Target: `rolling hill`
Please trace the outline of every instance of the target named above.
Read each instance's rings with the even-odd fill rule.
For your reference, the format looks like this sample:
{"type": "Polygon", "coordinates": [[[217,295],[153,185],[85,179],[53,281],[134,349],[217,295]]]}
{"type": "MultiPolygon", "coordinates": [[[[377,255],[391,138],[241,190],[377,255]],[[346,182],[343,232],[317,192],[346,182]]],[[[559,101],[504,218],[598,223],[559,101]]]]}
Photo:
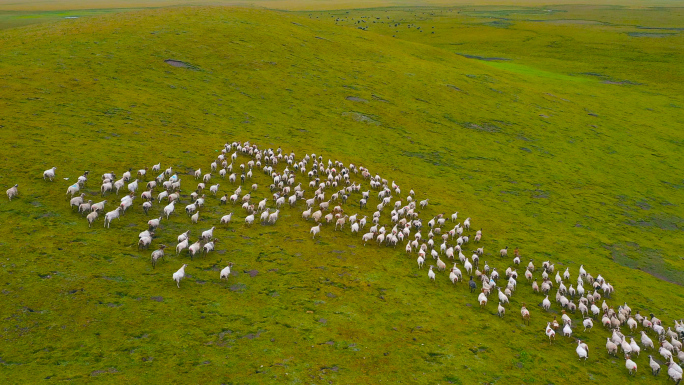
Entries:
{"type": "MultiPolygon", "coordinates": [[[[98,201],[100,174],[161,165],[174,167],[183,181],[182,204],[187,204],[195,182],[189,173],[199,167],[206,171],[225,143],[247,141],[302,156],[310,153],[368,168],[431,203],[420,215],[425,221],[442,212],[472,218],[474,229],[483,229],[484,260],[501,271],[511,263],[498,257],[498,249],[519,247],[525,262],[551,260],[575,277],[581,263],[594,275],[600,273],[617,288],[610,305],[628,303],[634,311],[653,312],[667,324],[682,317],[681,302],[684,295],[682,137],[681,85],[669,86],[654,76],[648,84],[614,84],[602,77],[474,60],[443,47],[350,28],[288,12],[222,7],[184,7],[118,13],[0,31],[0,139],[3,144],[0,186],[19,184],[20,199],[0,202],[3,269],[1,372],[12,383],[71,380],[76,382],[315,383],[574,383],[581,381],[652,383],[645,354],[636,360],[641,368],[636,376],[627,376],[622,358],[609,358],[604,349],[607,332],[597,324],[591,332],[575,334],[590,345],[590,362],[577,362],[572,340],[549,344],[543,328],[560,309],[545,314],[538,305],[542,299],[523,278],[504,319],[497,318],[494,300],[483,310],[464,285],[452,285],[442,272],[433,284],[403,250],[361,244],[359,237],[324,226],[320,239],[312,240],[300,213],[305,207],[284,208],[276,225],[244,227],[241,207],[223,208],[212,195],[196,226],[182,213],[163,223],[153,244],[175,245],[176,236],[189,228],[195,236],[232,210],[234,222],[217,228],[218,252],[195,260],[171,255],[153,270],[148,251],[137,251],[136,237],[149,219],[138,206],[106,230],[100,221],[90,230],[84,218],[69,210],[65,189],[89,169],[88,197],[98,201]],[[185,262],[190,266],[179,291],[170,277],[185,262]],[[230,261],[238,274],[221,283],[217,272],[230,261]],[[531,326],[523,325],[518,314],[522,301],[532,310],[531,326]],[[56,182],[43,181],[42,171],[58,166],[56,182]]],[[[256,171],[254,202],[270,196],[268,176],[256,171]]],[[[359,209],[359,195],[352,196],[344,211],[371,216],[378,201],[373,193],[369,208],[359,209]]],[[[220,181],[222,193],[233,189],[227,181],[220,181]]]]}

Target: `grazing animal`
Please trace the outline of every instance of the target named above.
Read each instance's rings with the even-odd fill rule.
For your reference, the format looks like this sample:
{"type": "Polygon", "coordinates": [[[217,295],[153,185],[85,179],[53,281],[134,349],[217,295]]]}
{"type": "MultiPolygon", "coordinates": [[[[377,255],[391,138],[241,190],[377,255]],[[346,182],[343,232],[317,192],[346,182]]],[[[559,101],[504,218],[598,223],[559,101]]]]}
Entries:
{"type": "Polygon", "coordinates": [[[220,279],[226,278],[225,279],[227,280],[229,277],[231,273],[231,268],[233,265],[233,263],[231,261],[226,267],[221,270],[220,275],[220,279]]]}
{"type": "Polygon", "coordinates": [[[656,377],[659,373],[660,369],[660,365],[653,359],[651,355],[649,355],[649,364],[652,370],[652,374],[656,377]]]}
{"type": "Polygon", "coordinates": [[[637,365],[634,361],[633,362],[627,354],[626,359],[625,366],[628,370],[630,375],[631,374],[636,374],[637,370],[637,365]]]}
{"type": "Polygon", "coordinates": [[[312,235],[312,239],[315,239],[315,236],[320,233],[322,227],[322,223],[320,223],[315,226],[311,227],[310,232],[312,235]]]}
{"type": "Polygon", "coordinates": [[[119,219],[120,221],[120,214],[122,210],[121,206],[116,208],[116,209],[105,214],[104,223],[104,227],[110,228],[110,224],[113,219],[119,219]]]}
{"type": "Polygon", "coordinates": [[[13,197],[18,196],[18,184],[16,184],[5,192],[7,193],[7,194],[10,201],[11,201],[13,197]]]}
{"type": "Polygon", "coordinates": [[[526,306],[524,302],[522,305],[521,311],[521,315],[523,320],[524,325],[526,322],[529,326],[530,317],[530,313],[526,306]]]}
{"type": "Polygon", "coordinates": [[[177,287],[180,288],[179,283],[180,285],[180,281],[185,277],[185,269],[187,266],[187,264],[183,264],[181,268],[176,272],[173,275],[173,280],[177,283],[177,287]]]}
{"type": "Polygon", "coordinates": [[[163,244],[158,247],[160,248],[156,250],[152,253],[151,258],[153,268],[157,267],[156,266],[157,260],[165,258],[164,257],[164,249],[167,247],[163,244]]]}
{"type": "Polygon", "coordinates": [[[585,362],[588,358],[588,351],[583,347],[582,342],[581,340],[578,340],[578,345],[576,349],[576,352],[578,355],[580,361],[583,357],[585,360],[585,362]]]}
{"type": "Polygon", "coordinates": [[[433,266],[431,264],[429,267],[428,276],[430,280],[435,281],[435,274],[433,270],[433,266]]]}
{"type": "Polygon", "coordinates": [[[478,303],[479,303],[481,308],[485,307],[487,303],[487,296],[485,292],[485,290],[487,289],[483,288],[481,293],[479,294],[478,299],[478,303]]]}
{"type": "Polygon", "coordinates": [[[549,340],[551,344],[552,340],[555,340],[555,331],[551,328],[550,323],[550,321],[547,325],[545,332],[545,333],[549,339],[549,340]]]}
{"type": "Polygon", "coordinates": [[[87,219],[89,224],[89,228],[90,228],[93,222],[97,219],[99,214],[98,215],[99,210],[95,209],[94,208],[86,217],[87,219]]]}
{"type": "Polygon", "coordinates": [[[55,169],[56,171],[57,167],[51,167],[53,168],[44,171],[43,176],[44,180],[50,179],[49,180],[52,182],[55,176],[55,169]]]}

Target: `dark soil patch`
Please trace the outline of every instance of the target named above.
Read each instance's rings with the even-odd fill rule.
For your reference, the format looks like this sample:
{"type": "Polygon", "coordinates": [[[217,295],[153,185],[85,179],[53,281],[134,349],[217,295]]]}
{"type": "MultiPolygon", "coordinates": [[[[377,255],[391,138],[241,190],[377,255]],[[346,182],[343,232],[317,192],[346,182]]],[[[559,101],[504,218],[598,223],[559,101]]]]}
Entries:
{"type": "Polygon", "coordinates": [[[162,302],[164,301],[163,297],[159,296],[154,296],[156,297],[151,297],[150,299],[157,302],[162,302]]]}
{"type": "Polygon", "coordinates": [[[642,247],[636,243],[630,242],[626,242],[621,244],[607,245],[603,246],[610,251],[613,261],[626,267],[643,271],[655,277],[681,286],[684,285],[684,272],[678,270],[665,261],[664,261],[660,251],[658,250],[642,247]]]}
{"type": "Polygon", "coordinates": [[[471,59],[473,59],[485,61],[509,61],[512,60],[507,58],[489,57],[484,57],[473,55],[472,55],[457,53],[458,55],[471,59]]]}
{"type": "Polygon", "coordinates": [[[190,69],[197,70],[200,69],[196,66],[189,63],[177,60],[169,59],[167,59],[163,61],[172,66],[179,68],[185,68],[190,69]]]}
{"type": "Polygon", "coordinates": [[[628,32],[627,35],[631,37],[644,37],[659,38],[670,37],[676,35],[675,33],[660,33],[640,32],[628,32]]]}
{"type": "Polygon", "coordinates": [[[249,270],[251,271],[246,271],[246,273],[250,275],[250,277],[254,278],[255,277],[257,276],[259,272],[256,270],[249,270]]]}
{"type": "Polygon", "coordinates": [[[470,129],[478,131],[485,132],[496,133],[501,132],[501,128],[493,124],[485,122],[481,123],[465,122],[459,121],[457,120],[449,114],[444,114],[444,118],[451,122],[456,124],[464,128],[470,129]]]}
{"type": "Polygon", "coordinates": [[[351,96],[347,96],[345,99],[350,101],[359,102],[367,103],[369,101],[367,100],[359,97],[351,96]]]}
{"type": "Polygon", "coordinates": [[[620,85],[641,85],[641,83],[632,82],[627,80],[621,81],[615,81],[607,80],[602,82],[605,84],[620,85]]]}
{"type": "Polygon", "coordinates": [[[230,290],[234,292],[240,291],[244,291],[246,289],[246,285],[242,284],[237,284],[230,287],[230,290]]]}
{"type": "Polygon", "coordinates": [[[356,112],[344,112],[343,111],[342,116],[347,117],[351,117],[354,121],[359,122],[364,122],[370,124],[376,125],[380,125],[382,124],[378,121],[366,115],[356,112]]]}
{"type": "Polygon", "coordinates": [[[97,370],[92,372],[91,375],[92,376],[97,376],[101,374],[114,373],[118,373],[118,370],[114,368],[110,368],[106,370],[97,370]]]}

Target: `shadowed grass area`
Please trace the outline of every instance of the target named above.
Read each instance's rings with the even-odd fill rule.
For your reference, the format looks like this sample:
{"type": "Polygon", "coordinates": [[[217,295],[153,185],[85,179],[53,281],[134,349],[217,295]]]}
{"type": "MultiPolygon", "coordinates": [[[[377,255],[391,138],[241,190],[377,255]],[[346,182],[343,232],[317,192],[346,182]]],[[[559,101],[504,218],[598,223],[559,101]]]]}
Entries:
{"type": "MultiPolygon", "coordinates": [[[[608,357],[604,349],[606,333],[598,324],[589,333],[575,327],[575,336],[590,344],[590,362],[577,362],[574,340],[560,338],[550,347],[543,326],[561,310],[555,302],[547,315],[523,277],[503,320],[497,318],[495,298],[482,310],[464,284],[452,285],[442,271],[433,283],[404,250],[361,244],[359,237],[324,226],[320,239],[312,240],[299,203],[297,208],[284,208],[276,225],[245,227],[242,208],[220,206],[211,194],[196,226],[182,211],[196,182],[190,173],[199,167],[206,172],[225,142],[244,140],[298,154],[311,153],[365,167],[401,185],[403,201],[410,188],[431,204],[420,215],[426,220],[441,212],[472,218],[473,230],[483,228],[484,259],[503,273],[510,261],[498,258],[498,249],[520,247],[524,262],[554,260],[557,271],[569,267],[574,279],[581,263],[594,275],[601,274],[617,288],[611,306],[627,301],[634,311],[654,312],[668,324],[681,317],[682,272],[682,111],[681,84],[659,84],[660,74],[645,74],[644,86],[606,84],[604,76],[569,76],[594,70],[551,71],[546,65],[497,63],[465,58],[448,49],[338,26],[288,13],[234,8],[203,7],[151,10],[102,16],[0,31],[0,95],[1,187],[19,183],[19,199],[0,202],[0,238],[3,245],[1,372],[12,382],[56,381],[278,383],[442,383],[571,383],[588,379],[608,383],[653,383],[647,369],[628,377],[622,359],[608,357]],[[100,174],[152,166],[173,167],[182,180],[183,192],[177,214],[162,222],[152,245],[174,245],[177,235],[190,228],[193,240],[228,211],[234,211],[233,223],[216,228],[217,252],[193,260],[170,252],[153,270],[149,251],[137,251],[137,236],[164,206],[156,202],[149,217],[141,211],[140,201],[108,230],[98,220],[93,228],[69,208],[65,191],[85,169],[92,172],[85,192],[98,202],[100,174]],[[179,291],[170,276],[185,262],[190,266],[179,291]],[[521,323],[518,310],[525,301],[533,314],[530,327],[521,323]],[[218,273],[229,262],[236,263],[229,281],[219,282],[218,273]],[[58,166],[55,183],[42,181],[42,170],[58,166]],[[173,67],[168,59],[187,64],[173,67]]],[[[256,170],[254,202],[270,196],[268,177],[256,170]]],[[[374,210],[358,208],[359,194],[353,194],[344,211],[371,216],[374,210]]],[[[220,194],[235,188],[221,179],[220,194]]],[[[619,80],[620,72],[595,72],[619,80]]],[[[507,57],[482,51],[477,56],[507,57]]],[[[635,360],[646,369],[646,355],[635,360]]],[[[379,203],[372,192],[369,208],[379,203]]]]}

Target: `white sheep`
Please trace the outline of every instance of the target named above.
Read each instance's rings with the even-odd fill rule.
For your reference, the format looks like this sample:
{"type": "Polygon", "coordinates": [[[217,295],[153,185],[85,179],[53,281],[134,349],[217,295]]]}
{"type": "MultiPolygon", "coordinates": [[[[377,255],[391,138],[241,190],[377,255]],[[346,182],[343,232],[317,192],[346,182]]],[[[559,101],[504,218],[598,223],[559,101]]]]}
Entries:
{"type": "Polygon", "coordinates": [[[116,209],[105,214],[104,223],[104,227],[110,228],[110,224],[113,219],[118,218],[120,221],[120,217],[121,207],[117,207],[116,209]]]}
{"type": "Polygon", "coordinates": [[[507,296],[502,292],[500,288],[498,290],[498,295],[500,303],[509,303],[509,300],[507,296]]]}
{"type": "Polygon", "coordinates": [[[94,211],[104,211],[105,204],[109,201],[106,200],[104,200],[102,201],[91,205],[91,212],[94,211]]]}
{"type": "Polygon", "coordinates": [[[550,323],[549,321],[545,330],[545,333],[549,339],[550,343],[551,343],[552,340],[555,340],[555,331],[551,328],[550,323]]]}
{"type": "Polygon", "coordinates": [[[187,205],[185,208],[186,213],[189,215],[193,213],[197,210],[197,206],[196,203],[194,203],[187,205]]]}
{"type": "Polygon", "coordinates": [[[661,355],[666,360],[670,360],[668,359],[672,358],[672,352],[664,347],[660,347],[659,352],[661,355]]]}
{"type": "Polygon", "coordinates": [[[180,243],[186,240],[188,240],[189,236],[189,234],[190,230],[187,230],[187,231],[179,235],[177,238],[178,243],[180,243]]]}
{"type": "Polygon", "coordinates": [[[253,223],[255,219],[255,215],[253,213],[245,218],[245,223],[246,225],[251,226],[253,223]]]}
{"type": "Polygon", "coordinates": [[[625,368],[626,366],[627,370],[628,368],[629,374],[633,374],[632,372],[636,373],[637,369],[637,364],[628,357],[630,356],[626,356],[625,368]]]}
{"type": "Polygon", "coordinates": [[[147,202],[143,202],[142,207],[146,215],[148,214],[148,212],[152,207],[152,203],[149,201],[145,201],[147,202]]]}
{"type": "Polygon", "coordinates": [[[213,232],[215,228],[215,226],[214,226],[209,229],[205,231],[203,231],[201,235],[201,239],[209,240],[210,239],[213,237],[213,232]]]}
{"type": "Polygon", "coordinates": [[[483,288],[481,293],[479,294],[478,299],[478,303],[479,303],[481,308],[485,307],[487,303],[487,296],[485,292],[486,290],[487,289],[483,288]]]}
{"type": "Polygon", "coordinates": [[[215,243],[219,242],[217,241],[219,240],[215,238],[211,241],[206,243],[203,247],[204,255],[206,256],[209,252],[213,251],[215,247],[215,243]]]}
{"type": "Polygon", "coordinates": [[[90,228],[93,222],[97,219],[99,214],[97,209],[93,209],[86,217],[88,221],[89,225],[89,229],[90,228]]]}
{"type": "Polygon", "coordinates": [[[210,186],[210,192],[213,193],[213,194],[215,197],[219,188],[220,184],[218,184],[210,186]]]}
{"type": "Polygon", "coordinates": [[[660,369],[660,365],[653,359],[651,355],[649,355],[649,366],[651,367],[653,376],[657,376],[659,373],[660,369]]]}
{"type": "Polygon", "coordinates": [[[53,168],[44,171],[43,176],[44,180],[48,179],[51,181],[53,181],[57,167],[51,167],[53,168]]]}
{"type": "Polygon", "coordinates": [[[583,357],[585,360],[585,362],[588,358],[588,351],[584,348],[581,340],[578,340],[578,345],[576,349],[576,353],[578,354],[580,361],[583,357]]]}
{"type": "Polygon", "coordinates": [[[228,214],[223,216],[220,220],[220,224],[227,224],[231,221],[233,213],[232,212],[228,214]]]}
{"type": "Polygon", "coordinates": [[[229,277],[231,273],[231,268],[233,265],[233,263],[231,262],[225,268],[221,270],[220,275],[220,279],[226,278],[225,279],[227,280],[229,277]]]}
{"type": "Polygon", "coordinates": [[[273,224],[277,221],[279,213],[279,210],[274,211],[276,212],[271,213],[268,217],[268,223],[273,224]]]}
{"type": "Polygon", "coordinates": [[[147,249],[150,245],[152,242],[152,237],[150,236],[143,236],[139,238],[138,247],[139,251],[141,249],[147,249]]]}
{"type": "Polygon", "coordinates": [[[173,280],[176,281],[178,289],[179,287],[180,289],[179,283],[180,285],[180,281],[185,277],[185,269],[187,266],[187,264],[184,264],[178,271],[173,274],[173,280]]]}
{"type": "Polygon", "coordinates": [[[668,375],[677,385],[682,379],[682,371],[680,366],[675,363],[671,361],[668,364],[669,368],[668,369],[668,375]]]}
{"type": "Polygon", "coordinates": [[[175,201],[171,201],[171,203],[164,207],[163,211],[166,216],[167,219],[169,219],[169,216],[174,212],[175,208],[175,202],[177,201],[173,200],[175,201]]]}
{"type": "Polygon", "coordinates": [[[607,350],[610,355],[612,355],[617,356],[618,346],[609,338],[607,338],[606,347],[607,350]]]}
{"type": "Polygon", "coordinates": [[[129,170],[123,173],[122,178],[125,182],[126,181],[130,180],[131,174],[131,172],[129,171],[133,170],[129,168],[129,170]]]}
{"type": "Polygon", "coordinates": [[[315,239],[315,236],[319,234],[321,230],[322,226],[322,223],[319,223],[318,225],[311,227],[310,232],[312,235],[312,239],[315,239]]]}
{"type": "Polygon", "coordinates": [[[565,324],[564,328],[563,329],[563,335],[567,337],[571,337],[572,335],[572,330],[570,326],[570,324],[565,324]]]}
{"type": "Polygon", "coordinates": [[[76,207],[78,208],[84,201],[85,194],[83,192],[81,195],[77,197],[71,198],[70,203],[71,208],[76,207]]]}
{"type": "Polygon", "coordinates": [[[159,225],[161,220],[162,220],[162,216],[158,218],[149,220],[148,223],[149,229],[152,230],[156,229],[159,225]]]}
{"type": "Polygon", "coordinates": [[[428,276],[430,280],[435,281],[436,276],[433,270],[433,267],[435,266],[430,265],[429,267],[428,276]]]}
{"type": "MultiPolygon", "coordinates": [[[[76,182],[76,184],[69,186],[66,193],[68,196],[70,193],[71,197],[72,197],[80,191],[80,187],[76,182]]],[[[8,189],[8,193],[9,195],[9,191],[8,189]]]]}
{"type": "Polygon", "coordinates": [[[641,336],[642,334],[641,341],[643,346],[644,344],[644,347],[650,347],[651,349],[655,349],[654,346],[653,341],[648,337],[644,331],[641,331],[641,336]]]}
{"type": "Polygon", "coordinates": [[[135,179],[132,183],[128,184],[128,188],[129,192],[134,193],[137,191],[138,187],[138,179],[135,179]]]}
{"type": "Polygon", "coordinates": [[[201,239],[196,242],[190,245],[189,248],[188,248],[191,259],[192,260],[194,256],[200,252],[203,246],[201,239]]]}
{"type": "Polygon", "coordinates": [[[114,182],[114,187],[116,190],[116,194],[118,195],[120,190],[125,184],[125,180],[121,179],[114,182]]]}
{"type": "Polygon", "coordinates": [[[199,211],[196,212],[196,213],[191,216],[191,222],[196,224],[197,222],[198,224],[199,216],[199,211]]]}
{"type": "Polygon", "coordinates": [[[158,247],[160,248],[151,253],[151,259],[153,267],[154,269],[156,266],[157,260],[165,258],[164,257],[164,249],[167,247],[163,244],[158,247]]]}
{"type": "Polygon", "coordinates": [[[631,338],[630,346],[632,353],[636,353],[637,357],[639,356],[641,350],[637,343],[635,342],[634,338],[631,338]]]}
{"type": "Polygon", "coordinates": [[[189,239],[187,238],[180,241],[179,241],[176,247],[176,255],[179,255],[184,249],[188,248],[189,244],[189,239]]]}

